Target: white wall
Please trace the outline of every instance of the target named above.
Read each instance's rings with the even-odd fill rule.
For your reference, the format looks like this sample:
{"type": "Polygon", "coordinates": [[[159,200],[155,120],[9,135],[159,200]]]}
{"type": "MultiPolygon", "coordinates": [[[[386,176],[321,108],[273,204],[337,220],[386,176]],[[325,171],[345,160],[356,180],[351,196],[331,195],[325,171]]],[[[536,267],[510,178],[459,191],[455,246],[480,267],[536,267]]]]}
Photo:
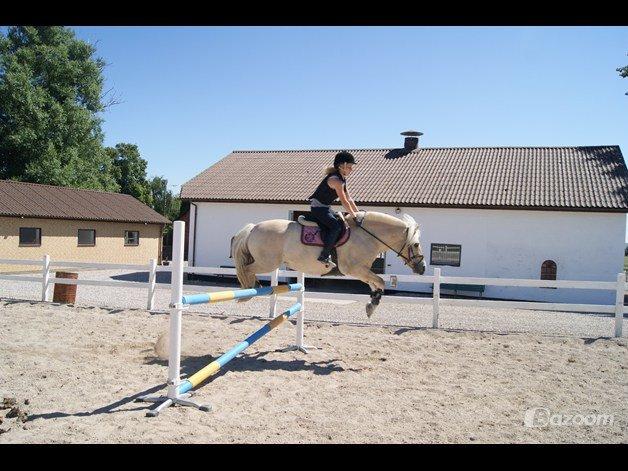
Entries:
{"type": "MultiPolygon", "coordinates": [[[[249,223],[256,223],[270,219],[289,219],[290,211],[309,211],[309,205],[248,204],[232,203],[208,203],[201,202],[194,203],[197,207],[196,224],[197,228],[196,237],[196,247],[188,252],[189,265],[218,267],[222,265],[229,266],[234,266],[233,260],[229,258],[231,238],[243,227],[249,223]]],[[[190,247],[193,247],[194,233],[191,229],[189,236],[190,247]]],[[[190,224],[195,224],[191,213],[190,224]]]]}
{"type": "MultiPolygon", "coordinates": [[[[427,263],[426,275],[431,275],[435,267],[430,264],[430,247],[432,243],[458,244],[462,246],[460,267],[440,266],[442,275],[501,278],[520,278],[539,279],[542,261],[550,259],[557,263],[557,280],[580,280],[615,281],[617,274],[623,270],[623,256],[625,244],[626,216],[622,213],[597,213],[549,211],[452,209],[432,208],[400,208],[403,212],[415,217],[421,229],[421,242],[427,263]]],[[[188,253],[196,266],[208,266],[233,265],[229,255],[230,238],[247,223],[279,218],[288,219],[292,210],[309,211],[308,205],[217,203],[194,203],[198,206],[196,248],[188,253]]],[[[583,303],[614,303],[614,293],[609,291],[527,288],[487,286],[484,296],[498,298],[583,303]]],[[[389,251],[386,256],[386,273],[409,274],[412,273],[393,252],[389,251]]],[[[399,283],[398,289],[429,292],[429,285],[399,283]]],[[[396,215],[394,208],[364,206],[358,209],[378,211],[396,215]]],[[[195,236],[190,226],[190,240],[195,236]]]]}
{"type": "MultiPolygon", "coordinates": [[[[421,242],[426,258],[427,267],[426,274],[432,274],[435,267],[430,264],[430,245],[436,242],[462,245],[460,267],[440,266],[442,275],[498,278],[517,278],[540,279],[541,264],[546,260],[554,260],[557,265],[557,279],[576,280],[615,281],[618,273],[623,272],[623,251],[625,236],[624,214],[601,213],[532,211],[407,208],[406,212],[416,219],[422,230],[421,242]]],[[[584,303],[614,303],[615,292],[597,290],[551,289],[487,286],[483,296],[512,299],[584,303]]],[[[389,253],[390,272],[402,272],[399,259],[389,253]]],[[[400,284],[399,289],[408,289],[400,284]]]]}

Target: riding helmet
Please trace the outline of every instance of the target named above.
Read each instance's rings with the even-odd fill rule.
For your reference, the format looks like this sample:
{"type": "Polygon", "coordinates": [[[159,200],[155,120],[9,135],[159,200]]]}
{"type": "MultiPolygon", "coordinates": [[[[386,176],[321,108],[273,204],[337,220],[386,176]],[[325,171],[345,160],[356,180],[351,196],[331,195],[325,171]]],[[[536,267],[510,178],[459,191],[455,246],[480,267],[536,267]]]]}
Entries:
{"type": "Polygon", "coordinates": [[[336,168],[343,163],[348,163],[355,164],[357,163],[353,155],[350,153],[346,151],[342,151],[337,154],[336,155],[334,159],[334,167],[337,167],[336,168]]]}

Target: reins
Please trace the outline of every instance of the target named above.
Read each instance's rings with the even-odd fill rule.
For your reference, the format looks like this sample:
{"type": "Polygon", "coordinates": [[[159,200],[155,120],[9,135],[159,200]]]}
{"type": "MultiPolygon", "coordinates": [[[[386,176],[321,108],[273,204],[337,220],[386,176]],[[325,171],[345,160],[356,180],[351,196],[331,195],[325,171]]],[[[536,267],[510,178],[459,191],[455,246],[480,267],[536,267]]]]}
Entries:
{"type": "Polygon", "coordinates": [[[400,251],[398,251],[393,248],[374,234],[368,230],[364,227],[363,227],[362,223],[365,217],[364,216],[359,224],[356,219],[356,225],[387,247],[391,250],[397,254],[397,256],[403,258],[407,263],[411,263],[412,261],[401,253],[406,246],[407,246],[408,236],[409,227],[406,227],[405,236],[405,241],[400,251]]]}

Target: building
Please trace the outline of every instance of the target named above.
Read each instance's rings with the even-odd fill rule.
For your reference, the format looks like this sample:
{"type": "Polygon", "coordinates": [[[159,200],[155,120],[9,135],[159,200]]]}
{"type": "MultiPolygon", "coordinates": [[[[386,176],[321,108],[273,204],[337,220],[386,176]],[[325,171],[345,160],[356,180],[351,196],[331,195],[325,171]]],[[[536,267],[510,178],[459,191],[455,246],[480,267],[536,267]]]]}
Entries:
{"type": "MultiPolygon", "coordinates": [[[[46,253],[53,259],[60,260],[110,263],[147,264],[151,258],[161,259],[163,229],[170,221],[133,197],[123,194],[11,181],[0,179],[0,258],[41,260],[46,253]]],[[[0,272],[32,270],[32,266],[0,265],[0,272]]]]}
{"type": "MultiPolygon", "coordinates": [[[[628,197],[628,171],[619,146],[566,147],[422,148],[418,146],[418,133],[408,132],[403,148],[393,149],[348,149],[359,161],[347,185],[360,210],[385,212],[394,215],[406,213],[414,217],[420,225],[428,275],[439,266],[443,275],[477,277],[615,281],[618,273],[622,272],[628,197]]],[[[198,266],[232,265],[229,255],[230,239],[244,224],[275,218],[295,219],[301,212],[310,210],[307,199],[321,180],[324,168],[330,165],[337,150],[287,150],[283,151],[234,151],[183,185],[180,197],[190,202],[189,263],[198,266]]],[[[587,303],[613,303],[615,294],[609,291],[485,286],[483,296],[492,298],[587,303]]],[[[392,252],[387,252],[383,265],[386,274],[407,274],[411,273],[392,252]]],[[[398,289],[430,293],[431,285],[399,283],[398,289]]]]}

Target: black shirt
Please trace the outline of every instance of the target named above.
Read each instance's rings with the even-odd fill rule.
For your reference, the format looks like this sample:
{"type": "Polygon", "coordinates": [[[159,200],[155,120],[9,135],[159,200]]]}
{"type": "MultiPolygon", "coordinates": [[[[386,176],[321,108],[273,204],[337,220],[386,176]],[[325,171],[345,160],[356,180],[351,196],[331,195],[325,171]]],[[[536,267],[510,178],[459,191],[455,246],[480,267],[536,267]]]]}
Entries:
{"type": "Polygon", "coordinates": [[[318,186],[313,194],[308,199],[315,199],[324,204],[329,206],[339,197],[335,189],[331,188],[327,182],[330,177],[334,176],[338,177],[341,181],[344,189],[346,185],[346,181],[338,171],[330,174],[325,177],[318,186]]]}

